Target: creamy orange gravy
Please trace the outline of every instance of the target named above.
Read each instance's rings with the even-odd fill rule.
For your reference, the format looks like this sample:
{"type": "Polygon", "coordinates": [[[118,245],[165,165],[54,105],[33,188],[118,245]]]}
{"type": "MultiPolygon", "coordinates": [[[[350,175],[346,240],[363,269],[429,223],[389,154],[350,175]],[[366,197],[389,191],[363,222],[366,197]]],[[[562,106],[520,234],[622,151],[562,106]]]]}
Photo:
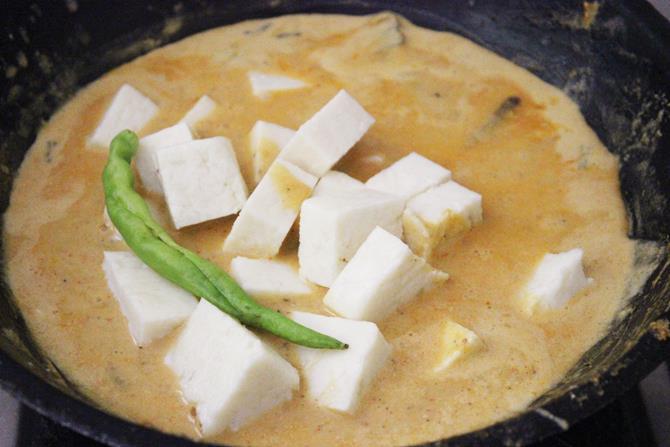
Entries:
{"type": "MultiPolygon", "coordinates": [[[[73,383],[109,412],[157,429],[197,438],[192,409],[181,400],[175,378],[162,361],[177,332],[141,350],[131,340],[125,319],[105,283],[101,267],[103,250],[127,250],[123,242],[113,242],[104,226],[101,175],[107,152],[87,146],[87,141],[114,93],[127,81],[160,105],[160,114],[141,132],[142,136],[175,123],[205,93],[221,106],[194,129],[200,137],[223,135],[232,140],[249,186],[254,183],[246,135],[258,118],[296,128],[344,87],[378,120],[371,130],[336,167],[363,180],[413,150],[452,170],[455,180],[484,195],[484,221],[431,263],[451,274],[450,281],[401,308],[379,326],[393,347],[392,358],[363,399],[355,416],[341,415],[317,407],[305,397],[305,384],[292,400],[237,432],[225,432],[211,441],[248,445],[401,445],[442,438],[476,429],[516,414],[558,381],[588,347],[598,340],[622,304],[626,280],[632,269],[633,243],[625,237],[627,226],[617,178],[617,163],[585,123],[576,106],[564,94],[511,63],[459,36],[425,30],[387,13],[371,16],[300,15],[246,22],[205,32],[158,50],[118,68],[79,92],[41,131],[16,180],[5,227],[9,279],[19,305],[38,342],[73,383]],[[585,249],[585,270],[596,282],[562,309],[527,319],[519,310],[518,294],[541,255],[577,247],[585,249]],[[479,333],[487,349],[437,376],[431,372],[437,358],[440,322],[449,318],[479,333]],[[264,101],[252,96],[245,73],[251,69],[297,77],[310,83],[309,88],[277,94],[264,101]],[[521,104],[496,121],[491,116],[509,96],[519,96],[521,104]]],[[[147,195],[158,217],[178,241],[227,268],[230,260],[220,249],[235,217],[228,217],[174,232],[162,200],[147,195]]],[[[284,311],[295,309],[324,312],[321,290],[310,298],[263,300],[264,304],[284,311]]],[[[297,238],[294,230],[284,244],[280,258],[296,263],[297,238]]],[[[264,335],[284,356],[293,359],[292,346],[264,335]]]]}

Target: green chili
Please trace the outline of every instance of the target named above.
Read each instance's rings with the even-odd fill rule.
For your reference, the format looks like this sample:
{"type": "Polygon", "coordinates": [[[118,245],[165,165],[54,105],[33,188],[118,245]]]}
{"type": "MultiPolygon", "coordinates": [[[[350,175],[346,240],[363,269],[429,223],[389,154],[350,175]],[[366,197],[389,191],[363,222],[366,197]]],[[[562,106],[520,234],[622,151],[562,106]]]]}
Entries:
{"type": "Polygon", "coordinates": [[[103,183],[106,207],[111,220],[127,244],[140,259],[160,275],[198,297],[206,299],[223,311],[247,325],[265,330],[294,343],[314,348],[333,349],[346,349],[347,345],[333,338],[307,328],[280,314],[257,303],[228,275],[216,265],[176,243],[162,227],[154,220],[145,201],[134,189],[134,176],[130,164],[139,144],[137,134],[125,129],[112,140],[107,164],[103,173],[103,183]]]}

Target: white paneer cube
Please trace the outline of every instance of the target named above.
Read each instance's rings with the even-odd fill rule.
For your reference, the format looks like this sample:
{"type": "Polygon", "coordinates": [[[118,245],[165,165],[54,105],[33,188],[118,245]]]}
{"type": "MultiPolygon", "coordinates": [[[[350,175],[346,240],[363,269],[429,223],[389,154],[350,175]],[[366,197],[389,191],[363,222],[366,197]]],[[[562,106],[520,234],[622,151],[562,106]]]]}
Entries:
{"type": "Polygon", "coordinates": [[[257,184],[265,174],[282,149],[295,134],[294,130],[275,124],[264,121],[257,121],[249,134],[249,139],[253,162],[254,180],[257,184]]]}
{"type": "Polygon", "coordinates": [[[365,111],[361,105],[345,91],[341,90],[320,110],[299,128],[294,137],[289,141],[280,154],[280,158],[290,162],[318,177],[322,176],[336,164],[363,136],[375,121],[373,117],[365,111]]]}
{"type": "Polygon", "coordinates": [[[180,121],[180,123],[184,123],[192,129],[197,123],[205,118],[214,111],[218,104],[207,95],[203,95],[185,115],[180,121]]]}
{"type": "Polygon", "coordinates": [[[582,265],[583,252],[579,247],[571,250],[557,254],[546,254],[538,265],[530,281],[522,294],[522,302],[524,310],[527,314],[532,314],[537,309],[558,309],[564,307],[571,298],[592,283],[592,279],[585,276],[582,265]]]}
{"type": "Polygon", "coordinates": [[[108,147],[115,136],[122,131],[128,129],[136,132],[140,130],[157,114],[159,109],[157,105],[137,90],[128,84],[124,84],[117,92],[99,124],[90,138],[89,143],[93,145],[108,147]]]}
{"type": "Polygon", "coordinates": [[[298,371],[258,337],[235,320],[208,302],[202,299],[189,319],[175,344],[165,357],[165,363],[177,376],[184,398],[195,405],[203,436],[208,437],[229,429],[235,431],[275,407],[292,398],[292,392],[298,388],[299,378],[298,371]]]}
{"type": "Polygon", "coordinates": [[[434,369],[434,372],[442,372],[448,368],[459,359],[463,359],[479,351],[484,348],[484,344],[477,334],[455,322],[448,320],[444,322],[442,329],[442,344],[440,357],[438,363],[434,369]]]}
{"type": "Polygon", "coordinates": [[[253,259],[242,257],[236,257],[231,261],[230,268],[230,274],[246,292],[253,296],[264,297],[291,296],[301,296],[310,295],[313,291],[311,287],[299,276],[296,270],[287,264],[281,262],[263,259],[253,259]]]}
{"type": "Polygon", "coordinates": [[[161,184],[172,220],[177,229],[187,226],[222,217],[238,212],[246,202],[248,191],[240,171],[234,151],[229,140],[224,137],[215,137],[206,139],[195,140],[179,145],[164,148],[156,152],[156,158],[161,184]]]}
{"type": "Polygon", "coordinates": [[[103,268],[110,290],[120,306],[121,310],[128,322],[130,333],[138,346],[146,346],[153,341],[162,337],[189,317],[196,307],[198,301],[192,295],[162,277],[155,272],[131,252],[120,251],[116,252],[105,251],[104,255],[103,268]]]}
{"type": "Polygon", "coordinates": [[[113,241],[121,241],[124,239],[114,225],[110,218],[106,206],[103,212],[103,224],[106,230],[110,231],[111,233],[110,239],[113,241]]]}
{"type": "Polygon", "coordinates": [[[349,191],[361,189],[366,186],[360,181],[342,172],[336,171],[328,171],[319,181],[312,195],[314,197],[325,195],[337,194],[343,191],[349,191]]]}
{"type": "Polygon", "coordinates": [[[329,287],[375,227],[379,226],[397,236],[402,236],[402,231],[400,218],[405,202],[398,197],[363,188],[359,190],[343,191],[338,194],[323,195],[306,200],[301,208],[299,256],[300,272],[303,277],[321,286],[329,287]]]}
{"type": "Polygon", "coordinates": [[[451,181],[432,188],[418,195],[409,201],[403,215],[403,227],[405,240],[415,253],[426,258],[430,257],[436,248],[453,240],[474,226],[482,222],[482,200],[481,195],[466,188],[453,181],[451,181]]]}
{"type": "Polygon", "coordinates": [[[252,92],[254,95],[262,99],[266,99],[273,93],[281,91],[300,89],[309,85],[304,81],[286,76],[269,74],[252,71],[248,73],[248,77],[251,84],[252,92]]]}
{"type": "Polygon", "coordinates": [[[156,193],[162,193],[162,191],[155,154],[160,149],[192,141],[193,137],[187,124],[180,123],[144,137],[140,139],[138,150],[135,158],[136,166],[144,187],[149,191],[156,193]]]}
{"type": "Polygon", "coordinates": [[[451,172],[438,164],[414,152],[412,152],[381,171],[369,179],[365,184],[368,188],[391,194],[394,194],[408,200],[432,187],[445,183],[451,179],[451,172]]]}
{"type": "Polygon", "coordinates": [[[284,240],[299,213],[301,204],[311,193],[317,181],[316,177],[289,163],[279,159],[275,161],[249,198],[235,222],[223,246],[225,252],[258,258],[267,258],[275,256],[279,251],[284,240]]]}
{"type": "Polygon", "coordinates": [[[334,282],[324,298],[325,305],[337,314],[346,318],[379,322],[405,303],[409,302],[422,291],[430,288],[436,283],[448,279],[448,274],[434,269],[422,258],[415,255],[400,239],[377,226],[370,234],[334,282]]]}
{"type": "Polygon", "coordinates": [[[303,312],[292,312],[291,316],[293,320],[307,327],[335,338],[349,345],[347,350],[324,350],[296,346],[300,366],[307,383],[307,394],[320,405],[339,412],[354,413],[362,397],[391,355],[391,348],[375,324],[370,322],[349,320],[335,317],[329,317],[303,312]]]}

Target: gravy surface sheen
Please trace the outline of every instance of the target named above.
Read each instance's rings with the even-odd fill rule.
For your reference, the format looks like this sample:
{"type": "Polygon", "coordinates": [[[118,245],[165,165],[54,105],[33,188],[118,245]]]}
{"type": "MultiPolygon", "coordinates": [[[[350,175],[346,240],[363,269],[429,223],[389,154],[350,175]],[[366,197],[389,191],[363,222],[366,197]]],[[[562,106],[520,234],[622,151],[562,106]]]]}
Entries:
{"type": "MultiPolygon", "coordinates": [[[[523,69],[457,35],[421,29],[387,12],[373,16],[299,15],[245,22],[204,32],[152,52],[114,70],[82,90],[45,125],[24,162],[14,187],[4,233],[9,280],[20,308],[39,344],[71,381],[108,412],[165,431],[198,439],[193,409],[181,399],[175,377],[162,361],[178,331],[142,350],[134,345],[121,311],[107,287],[101,266],[104,250],[127,250],[124,242],[113,242],[103,222],[102,172],[107,151],[86,144],[118,87],[128,82],[160,105],[160,112],[139,135],[145,135],[176,123],[201,95],[208,94],[220,107],[193,129],[199,137],[223,135],[232,140],[247,184],[254,185],[247,135],[256,120],[265,120],[296,129],[343,87],[378,120],[361,142],[335,167],[363,181],[413,150],[452,170],[454,180],[483,195],[484,221],[430,262],[451,275],[450,281],[408,303],[379,325],[393,349],[392,358],[365,395],[355,415],[343,415],[319,408],[306,397],[304,380],[293,399],[237,432],[225,432],[210,441],[240,445],[406,445],[472,431],[516,414],[560,380],[585,351],[600,338],[623,303],[627,278],[631,273],[634,245],[626,236],[627,222],[618,184],[618,163],[586,124],[576,105],[564,94],[523,69]],[[519,292],[544,253],[564,251],[576,247],[584,248],[586,272],[595,282],[563,309],[526,317],[519,308],[519,292]],[[440,322],[451,319],[479,333],[487,348],[438,375],[432,372],[440,346],[440,322]],[[247,78],[248,70],[288,75],[309,82],[309,88],[279,93],[264,101],[253,96],[247,78]],[[521,99],[518,106],[502,114],[498,108],[512,95],[521,99]]],[[[227,268],[231,259],[220,250],[235,216],[175,231],[162,199],[143,192],[159,219],[180,243],[227,268]]],[[[327,313],[321,301],[325,288],[301,299],[280,298],[260,300],[268,306],[286,311],[294,309],[327,313]]],[[[279,257],[296,265],[297,234],[293,229],[279,257]]],[[[288,360],[295,358],[292,345],[262,334],[288,360]]]]}

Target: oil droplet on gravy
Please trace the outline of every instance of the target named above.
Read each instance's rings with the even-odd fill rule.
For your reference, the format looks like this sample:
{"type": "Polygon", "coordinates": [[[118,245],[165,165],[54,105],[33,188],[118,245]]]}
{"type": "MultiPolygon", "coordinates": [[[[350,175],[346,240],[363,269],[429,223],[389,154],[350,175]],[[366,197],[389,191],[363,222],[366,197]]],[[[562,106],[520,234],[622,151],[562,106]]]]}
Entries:
{"type": "MultiPolygon", "coordinates": [[[[391,360],[367,392],[355,416],[341,415],[318,408],[305,397],[305,386],[286,404],[237,432],[225,432],[212,441],[247,445],[403,445],[438,439],[486,426],[518,412],[558,381],[588,347],[599,339],[623,302],[626,278],[631,274],[634,244],[626,238],[627,225],[617,178],[617,164],[583,120],[576,106],[561,92],[500,57],[456,35],[421,29],[388,13],[372,16],[301,15],[246,22],[205,32],[160,49],[116,69],[81,91],[44,126],[16,179],[4,232],[8,275],[19,306],[38,342],[69,379],[109,412],[164,431],[196,437],[190,408],[180,398],[177,382],[161,360],[177,333],[141,350],[134,345],[118,306],[107,288],[101,268],[103,250],[125,250],[123,242],[112,242],[102,228],[103,197],[100,177],[107,153],[85,145],[110,99],[122,83],[129,82],[160,105],[160,114],[142,131],[143,135],[173,124],[205,93],[222,106],[194,129],[200,137],[223,135],[232,140],[248,185],[254,180],[246,136],[257,119],[297,128],[341,88],[347,89],[378,120],[371,130],[336,167],[364,181],[383,166],[368,161],[382,154],[385,166],[414,150],[452,170],[455,180],[483,195],[484,220],[431,262],[452,275],[450,281],[403,307],[379,326],[394,348],[391,360]],[[518,292],[542,254],[583,247],[587,274],[595,279],[594,285],[563,309],[529,319],[518,310],[518,292]],[[448,318],[476,331],[486,344],[485,350],[438,375],[431,373],[439,346],[440,322],[448,318]],[[275,95],[264,101],[252,97],[245,74],[250,68],[304,79],[311,87],[275,95]]],[[[235,217],[228,217],[173,233],[177,240],[227,268],[229,260],[220,249],[235,217]]],[[[275,308],[323,311],[321,289],[309,302],[289,300],[265,301],[275,308]]],[[[290,235],[281,258],[296,263],[295,234],[290,235]]],[[[163,223],[170,222],[163,204],[156,197],[149,198],[163,223]]],[[[263,336],[291,360],[294,353],[288,344],[263,336]]]]}

